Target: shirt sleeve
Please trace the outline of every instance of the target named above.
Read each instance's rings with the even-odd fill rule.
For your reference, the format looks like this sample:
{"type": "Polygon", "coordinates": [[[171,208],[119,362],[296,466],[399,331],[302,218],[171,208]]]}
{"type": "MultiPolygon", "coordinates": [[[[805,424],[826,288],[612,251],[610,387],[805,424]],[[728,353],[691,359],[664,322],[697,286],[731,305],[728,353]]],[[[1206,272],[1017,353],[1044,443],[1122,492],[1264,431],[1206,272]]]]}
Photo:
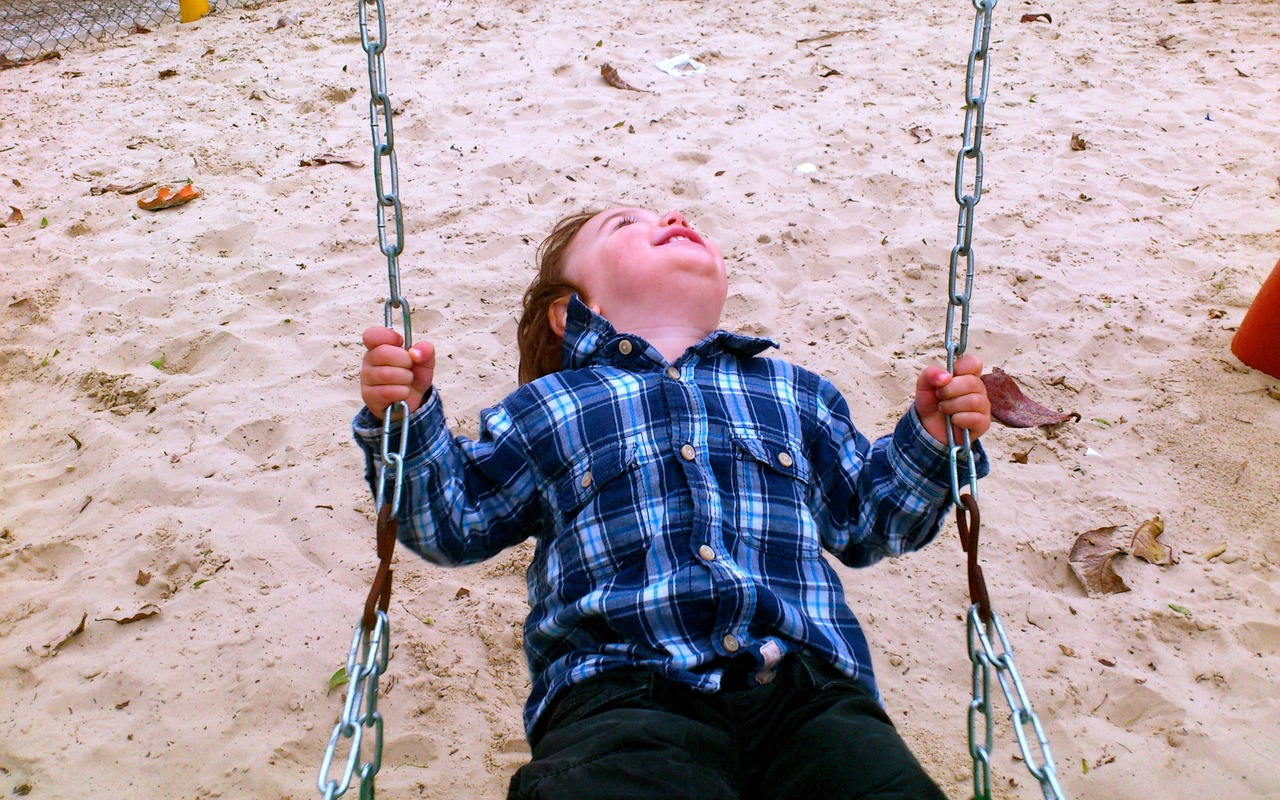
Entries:
{"type": "MultiPolygon", "coordinates": [[[[542,530],[545,517],[523,441],[510,416],[501,405],[482,413],[480,433],[476,441],[449,433],[438,392],[432,391],[418,410],[407,419],[408,431],[400,508],[397,519],[399,540],[426,560],[441,565],[460,565],[482,561],[542,530]]],[[[353,432],[366,457],[366,477],[376,497],[381,455],[382,424],[365,408],[353,419],[353,432]]],[[[392,446],[399,446],[400,424],[393,424],[392,446]]],[[[387,488],[387,503],[392,490],[387,488]]]]}
{"type": "MultiPolygon", "coordinates": [[[[871,442],[853,427],[846,401],[830,383],[821,379],[818,393],[816,429],[810,452],[813,466],[813,502],[824,546],[850,567],[868,566],[887,556],[900,555],[923,547],[935,538],[952,504],[949,451],[925,431],[913,406],[901,419],[892,434],[871,442]]],[[[973,443],[974,463],[980,478],[989,472],[988,461],[980,443],[973,443]]],[[[969,481],[968,464],[959,465],[962,484],[969,481]]]]}

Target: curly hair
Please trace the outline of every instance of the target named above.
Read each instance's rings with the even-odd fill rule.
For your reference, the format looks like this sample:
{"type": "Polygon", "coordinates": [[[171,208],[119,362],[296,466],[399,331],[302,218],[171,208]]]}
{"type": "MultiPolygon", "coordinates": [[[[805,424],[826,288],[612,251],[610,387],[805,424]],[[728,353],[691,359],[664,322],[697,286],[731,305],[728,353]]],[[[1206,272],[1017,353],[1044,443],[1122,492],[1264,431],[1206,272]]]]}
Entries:
{"type": "Polygon", "coordinates": [[[524,294],[522,313],[518,323],[517,336],[520,357],[518,371],[519,384],[524,384],[560,370],[562,366],[562,339],[551,327],[548,315],[549,309],[558,301],[575,293],[582,294],[581,290],[564,277],[564,255],[573,238],[587,222],[600,212],[595,209],[571,215],[559,221],[537,250],[538,272],[524,294]]]}

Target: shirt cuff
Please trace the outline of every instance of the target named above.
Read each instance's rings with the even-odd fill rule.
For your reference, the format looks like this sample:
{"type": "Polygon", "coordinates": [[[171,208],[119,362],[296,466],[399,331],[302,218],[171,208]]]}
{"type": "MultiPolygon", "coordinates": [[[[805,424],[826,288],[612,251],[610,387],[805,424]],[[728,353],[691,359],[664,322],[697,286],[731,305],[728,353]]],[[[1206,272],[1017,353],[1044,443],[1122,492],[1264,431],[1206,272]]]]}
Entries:
{"type": "MultiPolygon", "coordinates": [[[[433,387],[426,396],[422,405],[408,417],[407,444],[405,454],[405,464],[406,468],[415,461],[432,458],[448,445],[449,435],[439,394],[433,387]]],[[[374,417],[367,407],[363,407],[353,420],[352,427],[356,439],[369,454],[381,458],[383,422],[374,417]]],[[[398,451],[403,421],[398,421],[391,424],[389,447],[392,451],[398,451]]]]}
{"type": "MultiPolygon", "coordinates": [[[[925,430],[916,410],[913,405],[899,422],[893,435],[894,466],[899,475],[910,484],[919,488],[924,494],[939,500],[949,496],[951,492],[950,456],[948,446],[939,442],[925,430]]],[[[988,459],[980,441],[974,441],[971,446],[978,479],[989,473],[988,459]]],[[[961,459],[957,465],[961,485],[967,484],[971,478],[967,460],[961,459]]]]}

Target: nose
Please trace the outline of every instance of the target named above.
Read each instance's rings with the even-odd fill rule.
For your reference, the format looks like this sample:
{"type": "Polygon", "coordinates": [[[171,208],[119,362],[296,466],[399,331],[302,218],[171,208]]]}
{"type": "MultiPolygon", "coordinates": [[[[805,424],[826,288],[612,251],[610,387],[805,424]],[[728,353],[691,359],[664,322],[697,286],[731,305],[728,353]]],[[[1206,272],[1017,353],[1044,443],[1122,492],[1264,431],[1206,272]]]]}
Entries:
{"type": "Polygon", "coordinates": [[[683,227],[688,227],[688,222],[685,216],[680,211],[670,211],[662,216],[659,223],[660,227],[666,227],[676,225],[683,227]]]}

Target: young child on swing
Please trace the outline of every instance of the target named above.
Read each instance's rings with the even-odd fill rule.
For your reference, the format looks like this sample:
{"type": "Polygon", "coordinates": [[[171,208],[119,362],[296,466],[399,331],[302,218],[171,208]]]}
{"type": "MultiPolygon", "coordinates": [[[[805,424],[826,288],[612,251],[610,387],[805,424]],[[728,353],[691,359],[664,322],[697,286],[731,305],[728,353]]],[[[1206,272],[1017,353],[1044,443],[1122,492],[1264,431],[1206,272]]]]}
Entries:
{"type": "MultiPolygon", "coordinates": [[[[897,734],[879,702],[868,645],[823,549],[855,568],[923,547],[935,537],[951,504],[945,416],[976,439],[990,426],[990,409],[975,355],[957,360],[953,375],[931,365],[918,376],[914,402],[891,435],[870,443],[851,423],[847,404],[831,383],[790,363],[760,356],[776,343],[718,329],[727,289],[724,261],[714,242],[695,233],[681,214],[617,208],[563,219],[539,249],[540,271],[525,295],[519,329],[521,387],[483,415],[477,440],[451,436],[434,383],[435,352],[427,341],[404,350],[399,333],[370,327],[361,374],[363,408],[353,425],[375,482],[383,416],[397,401],[408,401],[410,416],[399,534],[404,543],[433,564],[477,563],[533,536],[537,544],[527,576],[531,608],[523,633],[533,688],[524,713],[533,759],[512,778],[509,798],[716,800],[735,798],[944,798],[897,734]]],[[[975,442],[977,469],[985,474],[987,461],[975,442]]]]}

